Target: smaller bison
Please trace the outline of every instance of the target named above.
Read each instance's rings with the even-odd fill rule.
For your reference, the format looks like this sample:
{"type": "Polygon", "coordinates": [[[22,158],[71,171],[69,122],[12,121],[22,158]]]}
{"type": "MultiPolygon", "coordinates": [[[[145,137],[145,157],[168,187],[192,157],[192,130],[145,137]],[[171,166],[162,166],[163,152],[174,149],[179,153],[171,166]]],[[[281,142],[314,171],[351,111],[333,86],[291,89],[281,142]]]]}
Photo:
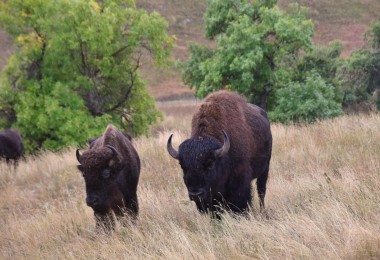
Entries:
{"type": "Polygon", "coordinates": [[[0,158],[4,158],[8,164],[9,164],[12,160],[15,166],[16,166],[20,158],[23,157],[24,153],[24,148],[22,138],[18,130],[16,129],[10,129],[0,132],[0,158]]]}
{"type": "Polygon", "coordinates": [[[89,144],[89,149],[81,155],[78,149],[76,152],[76,157],[79,162],[78,169],[83,175],[85,182],[87,196],[86,201],[87,205],[93,209],[96,221],[97,228],[104,226],[108,230],[113,229],[115,224],[112,211],[118,219],[122,217],[126,214],[130,216],[132,221],[136,219],[138,212],[137,188],[140,172],[140,160],[136,151],[132,145],[130,136],[120,131],[114,125],[109,124],[102,136],[92,139],[89,144]]]}
{"type": "Polygon", "coordinates": [[[167,147],[168,153],[174,158],[178,160],[184,174],[183,176],[190,200],[194,201],[198,209],[202,213],[210,212],[213,217],[220,218],[221,208],[236,213],[243,213],[248,210],[251,203],[251,183],[253,179],[257,179],[257,188],[261,207],[263,210],[272,148],[272,138],[269,121],[264,110],[254,105],[250,104],[238,94],[227,91],[219,91],[208,96],[202,103],[192,119],[192,126],[191,137],[183,142],[177,151],[171,144],[172,135],[168,138],[167,147]]]}

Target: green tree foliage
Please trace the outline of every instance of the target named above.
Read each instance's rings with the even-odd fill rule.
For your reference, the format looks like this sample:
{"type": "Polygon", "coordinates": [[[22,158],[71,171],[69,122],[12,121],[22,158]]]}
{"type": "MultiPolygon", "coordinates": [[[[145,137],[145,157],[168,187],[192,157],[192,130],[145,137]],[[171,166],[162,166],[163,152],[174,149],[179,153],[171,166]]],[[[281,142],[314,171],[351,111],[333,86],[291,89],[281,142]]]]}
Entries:
{"type": "Polygon", "coordinates": [[[304,82],[309,75],[309,71],[313,71],[314,75],[316,73],[321,76],[322,79],[326,81],[326,83],[332,85],[337,93],[337,97],[342,96],[339,92],[341,84],[338,76],[339,70],[342,65],[342,62],[340,58],[343,48],[341,42],[337,41],[333,41],[327,46],[319,46],[313,45],[309,50],[296,60],[294,64],[289,64],[289,66],[292,66],[291,75],[289,78],[293,81],[298,82],[304,82]]]}
{"type": "Polygon", "coordinates": [[[361,49],[352,53],[351,58],[348,59],[342,71],[342,75],[345,81],[344,88],[344,106],[348,107],[349,106],[362,103],[369,103],[376,104],[377,109],[380,110],[380,31],[380,19],[378,19],[372,26],[370,30],[367,34],[367,45],[361,49]]]}
{"type": "Polygon", "coordinates": [[[285,123],[291,122],[308,123],[314,122],[316,119],[329,118],[343,114],[341,103],[336,101],[335,87],[328,83],[320,76],[318,72],[315,71],[310,73],[308,72],[304,83],[294,82],[285,88],[279,89],[276,93],[277,96],[276,101],[277,105],[273,111],[269,112],[271,119],[285,123]]]}
{"type": "Polygon", "coordinates": [[[154,101],[148,94],[144,83],[139,73],[143,56],[149,53],[156,65],[166,65],[174,43],[174,37],[167,35],[167,23],[160,15],[154,12],[150,14],[136,8],[133,0],[13,0],[0,3],[0,24],[15,39],[16,51],[1,74],[0,97],[0,113],[2,117],[0,127],[18,127],[25,138],[29,152],[38,148],[58,149],[68,145],[75,145],[83,143],[89,138],[102,132],[107,123],[112,122],[136,135],[145,133],[149,125],[155,122],[161,114],[156,110],[154,101]]]}
{"type": "Polygon", "coordinates": [[[260,0],[256,1],[240,0],[209,0],[205,18],[206,28],[206,37],[216,40],[216,48],[210,48],[197,45],[190,46],[190,60],[184,65],[183,76],[183,81],[196,89],[197,96],[202,97],[213,91],[223,88],[228,88],[236,91],[246,96],[252,102],[264,108],[270,108],[276,89],[283,87],[283,82],[291,80],[283,77],[289,77],[289,62],[296,60],[300,53],[311,47],[311,40],[313,32],[313,26],[311,21],[305,18],[306,11],[294,5],[287,13],[281,10],[275,5],[277,1],[273,0],[260,0]]]}
{"type": "Polygon", "coordinates": [[[206,37],[216,40],[216,48],[210,48],[193,44],[190,48],[191,57],[184,66],[183,79],[185,83],[195,88],[198,96],[203,97],[209,93],[222,88],[234,90],[246,96],[250,102],[254,103],[268,110],[272,119],[284,122],[311,122],[318,119],[340,115],[342,111],[341,107],[342,97],[340,90],[341,83],[337,78],[338,69],[341,65],[340,56],[343,46],[338,42],[332,42],[328,47],[319,47],[312,44],[313,25],[311,21],[306,19],[306,10],[296,5],[291,5],[286,12],[278,8],[275,0],[261,0],[253,1],[243,0],[235,1],[209,0],[205,17],[206,37]]]}
{"type": "Polygon", "coordinates": [[[273,110],[269,114],[272,120],[279,121],[283,123],[298,122],[304,122],[309,123],[319,119],[334,117],[342,114],[342,94],[340,89],[341,83],[338,79],[338,72],[341,65],[340,55],[342,50],[342,46],[340,42],[335,41],[330,43],[327,47],[314,46],[293,64],[288,65],[292,68],[286,71],[290,74],[286,77],[289,81],[284,80],[283,82],[286,86],[276,91],[273,110]]]}

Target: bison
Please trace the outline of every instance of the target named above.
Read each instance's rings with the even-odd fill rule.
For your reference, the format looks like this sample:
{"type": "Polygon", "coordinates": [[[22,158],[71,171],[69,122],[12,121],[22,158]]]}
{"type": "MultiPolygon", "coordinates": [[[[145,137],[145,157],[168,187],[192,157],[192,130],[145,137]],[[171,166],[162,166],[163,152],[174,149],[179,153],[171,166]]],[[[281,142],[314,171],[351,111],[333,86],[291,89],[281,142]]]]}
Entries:
{"type": "Polygon", "coordinates": [[[264,200],[271,156],[272,146],[272,137],[269,122],[265,111],[259,107],[248,103],[244,98],[233,92],[223,90],[207,96],[192,119],[191,137],[180,144],[178,151],[172,145],[172,135],[168,138],[167,151],[172,157],[178,160],[184,174],[183,176],[190,200],[194,201],[200,213],[210,213],[214,217],[220,218],[220,213],[225,210],[237,213],[243,213],[247,211],[252,200],[251,189],[251,183],[253,179],[257,179],[257,187],[261,209],[264,209],[264,200]]]}
{"type": "Polygon", "coordinates": [[[76,157],[80,164],[78,167],[84,178],[87,196],[86,201],[87,205],[93,209],[96,221],[96,226],[101,227],[103,226],[110,230],[114,228],[115,223],[112,212],[115,214],[118,219],[122,217],[126,214],[131,217],[132,222],[136,219],[138,214],[138,206],[137,189],[140,172],[140,160],[137,152],[133,146],[131,141],[131,137],[118,130],[114,125],[109,124],[104,132],[102,136],[95,138],[90,141],[88,150],[80,154],[79,150],[76,151],[76,157]]]}
{"type": "Polygon", "coordinates": [[[15,166],[17,165],[18,161],[24,154],[24,149],[22,137],[17,129],[10,129],[0,132],[0,158],[4,158],[8,164],[9,164],[12,160],[15,166]]]}

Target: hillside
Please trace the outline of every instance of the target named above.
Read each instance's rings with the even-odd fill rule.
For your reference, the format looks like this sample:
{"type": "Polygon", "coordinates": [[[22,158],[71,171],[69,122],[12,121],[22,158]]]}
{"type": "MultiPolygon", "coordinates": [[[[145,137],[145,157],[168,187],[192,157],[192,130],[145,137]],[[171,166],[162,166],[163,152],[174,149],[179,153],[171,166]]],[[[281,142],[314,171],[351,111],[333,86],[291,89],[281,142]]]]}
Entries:
{"type": "MultiPolygon", "coordinates": [[[[343,56],[347,56],[354,50],[358,49],[363,43],[363,35],[370,25],[378,16],[380,12],[380,1],[376,0],[337,0],[333,1],[329,0],[280,0],[279,5],[283,8],[289,4],[297,2],[301,5],[309,8],[309,16],[314,21],[315,27],[315,35],[314,39],[317,44],[326,44],[332,40],[337,39],[342,41],[344,48],[343,56]]],[[[174,59],[185,59],[187,56],[187,46],[189,42],[208,43],[204,38],[203,21],[203,17],[206,6],[206,1],[166,0],[157,0],[153,1],[145,0],[137,0],[138,7],[143,8],[149,11],[156,11],[163,15],[168,21],[170,33],[176,35],[177,39],[177,45],[174,52],[174,59]]],[[[144,67],[144,73],[151,87],[151,93],[160,100],[165,100],[171,97],[188,96],[192,92],[182,84],[176,71],[167,71],[157,70],[150,67],[144,67]]],[[[12,53],[12,41],[4,32],[0,30],[0,70],[5,66],[7,57],[12,53]]]]}
{"type": "MultiPolygon", "coordinates": [[[[284,8],[291,3],[297,3],[309,9],[309,17],[313,20],[315,27],[315,31],[314,40],[316,44],[324,45],[331,41],[336,39],[341,41],[344,49],[342,55],[349,56],[351,52],[359,48],[363,45],[363,38],[364,34],[368,29],[370,24],[378,18],[380,13],[380,1],[376,0],[337,0],[333,1],[329,0],[279,0],[279,5],[284,8]]],[[[176,35],[178,39],[174,57],[179,60],[187,57],[187,43],[194,42],[208,44],[204,37],[203,18],[206,6],[206,1],[164,0],[148,1],[150,0],[141,0],[136,2],[139,7],[152,11],[156,11],[163,15],[169,22],[169,27],[170,33],[176,35]]],[[[162,73],[151,73],[147,73],[151,83],[151,90],[152,94],[161,99],[170,99],[170,96],[184,95],[190,92],[183,84],[177,75],[173,77],[172,75],[162,77],[162,73]]]]}
{"type": "MultiPolygon", "coordinates": [[[[291,3],[297,3],[309,9],[309,17],[314,21],[315,29],[315,42],[321,44],[326,44],[335,39],[342,40],[344,48],[344,55],[347,56],[352,51],[359,48],[363,42],[363,34],[368,29],[368,25],[378,18],[380,11],[380,1],[374,0],[337,0],[333,1],[325,0],[279,0],[279,5],[284,8],[291,3]]],[[[176,53],[177,57],[181,58],[186,56],[186,46],[189,41],[204,43],[203,16],[206,6],[205,1],[195,1],[173,0],[169,1],[163,0],[150,1],[146,0],[137,1],[138,6],[150,11],[156,11],[166,17],[170,25],[170,32],[178,37],[176,53]]]]}

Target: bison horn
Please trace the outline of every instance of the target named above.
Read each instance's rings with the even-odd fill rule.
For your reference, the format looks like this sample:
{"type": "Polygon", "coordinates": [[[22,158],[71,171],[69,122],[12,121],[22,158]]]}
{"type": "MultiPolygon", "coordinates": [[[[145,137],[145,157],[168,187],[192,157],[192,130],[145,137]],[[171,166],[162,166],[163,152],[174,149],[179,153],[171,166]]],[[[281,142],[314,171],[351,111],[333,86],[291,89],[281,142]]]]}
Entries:
{"type": "Polygon", "coordinates": [[[113,146],[109,145],[105,145],[104,147],[106,147],[110,149],[113,153],[113,158],[118,158],[119,153],[117,151],[113,146]]]}
{"type": "Polygon", "coordinates": [[[179,152],[173,148],[172,143],[171,144],[172,140],[173,133],[169,138],[167,144],[167,150],[168,152],[173,158],[178,160],[179,158],[179,152]]]}
{"type": "Polygon", "coordinates": [[[222,147],[216,150],[215,151],[214,153],[216,158],[218,158],[224,156],[229,151],[230,147],[230,143],[229,138],[227,134],[223,129],[222,131],[224,138],[224,143],[222,147]]]}
{"type": "Polygon", "coordinates": [[[76,157],[79,163],[81,163],[80,159],[81,155],[79,149],[77,149],[76,152],[76,157]]]}

